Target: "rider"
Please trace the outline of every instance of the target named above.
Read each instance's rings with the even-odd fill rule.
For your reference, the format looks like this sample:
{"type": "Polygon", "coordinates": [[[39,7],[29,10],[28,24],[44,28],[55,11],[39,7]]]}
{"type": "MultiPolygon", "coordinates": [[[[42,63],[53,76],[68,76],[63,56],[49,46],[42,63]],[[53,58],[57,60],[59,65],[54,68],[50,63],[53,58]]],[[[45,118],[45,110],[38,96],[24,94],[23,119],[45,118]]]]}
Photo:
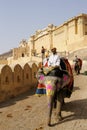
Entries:
{"type": "Polygon", "coordinates": [[[43,65],[44,67],[48,67],[48,63],[49,57],[46,53],[44,60],[43,58],[43,65]]]}
{"type": "Polygon", "coordinates": [[[42,61],[44,59],[45,55],[46,48],[45,50],[44,46],[43,45],[41,50],[42,56],[42,61]]]}
{"type": "Polygon", "coordinates": [[[60,66],[60,59],[59,54],[58,56],[55,46],[52,50],[51,48],[52,54],[49,58],[48,65],[49,66],[54,66],[52,67],[56,66],[60,66]]]}

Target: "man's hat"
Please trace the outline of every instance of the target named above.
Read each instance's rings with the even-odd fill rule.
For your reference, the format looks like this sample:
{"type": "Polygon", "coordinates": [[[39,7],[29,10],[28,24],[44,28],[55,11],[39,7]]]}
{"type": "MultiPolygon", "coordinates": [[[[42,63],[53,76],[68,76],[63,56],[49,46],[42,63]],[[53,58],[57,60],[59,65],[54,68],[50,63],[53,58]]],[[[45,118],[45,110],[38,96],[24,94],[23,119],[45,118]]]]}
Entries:
{"type": "Polygon", "coordinates": [[[57,49],[55,47],[51,49],[52,52],[56,52],[57,49]]]}

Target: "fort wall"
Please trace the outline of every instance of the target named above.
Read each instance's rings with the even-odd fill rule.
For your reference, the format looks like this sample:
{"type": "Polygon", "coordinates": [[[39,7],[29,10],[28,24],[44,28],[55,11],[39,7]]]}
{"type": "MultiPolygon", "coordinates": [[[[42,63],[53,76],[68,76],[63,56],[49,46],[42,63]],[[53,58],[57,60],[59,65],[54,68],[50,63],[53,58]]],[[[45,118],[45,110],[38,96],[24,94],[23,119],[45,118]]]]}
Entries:
{"type": "Polygon", "coordinates": [[[85,47],[87,47],[87,14],[81,14],[77,16],[70,19],[66,22],[65,21],[62,25],[58,26],[54,26],[53,24],[48,25],[48,27],[42,30],[37,30],[35,34],[29,39],[29,45],[31,45],[31,49],[34,51],[32,52],[36,51],[36,53],[41,53],[41,47],[44,46],[47,50],[51,50],[53,48],[51,47],[56,47],[58,51],[59,52],[63,52],[65,51],[70,53],[76,50],[81,49],[85,47]]]}
{"type": "Polygon", "coordinates": [[[31,64],[27,63],[23,66],[19,65],[21,64],[9,65],[11,66],[7,65],[0,65],[0,102],[2,102],[6,100],[14,97],[20,94],[30,90],[32,88],[36,87],[37,84],[36,73],[38,69],[38,65],[37,65],[34,63],[31,64]]]}

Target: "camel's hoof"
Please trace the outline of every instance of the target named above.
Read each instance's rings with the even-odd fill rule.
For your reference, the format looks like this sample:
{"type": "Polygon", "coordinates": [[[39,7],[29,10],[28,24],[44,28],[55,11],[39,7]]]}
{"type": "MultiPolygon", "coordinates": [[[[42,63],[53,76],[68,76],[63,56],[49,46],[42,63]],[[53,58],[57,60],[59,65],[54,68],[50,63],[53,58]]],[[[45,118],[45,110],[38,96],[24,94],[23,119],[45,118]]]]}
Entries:
{"type": "Polygon", "coordinates": [[[52,124],[48,123],[48,126],[51,127],[51,125],[52,124]]]}
{"type": "Polygon", "coordinates": [[[58,123],[58,122],[63,120],[64,119],[60,116],[59,116],[55,118],[56,122],[58,123]]]}
{"type": "Polygon", "coordinates": [[[50,118],[47,122],[47,125],[50,126],[51,126],[51,122],[50,118]]]}

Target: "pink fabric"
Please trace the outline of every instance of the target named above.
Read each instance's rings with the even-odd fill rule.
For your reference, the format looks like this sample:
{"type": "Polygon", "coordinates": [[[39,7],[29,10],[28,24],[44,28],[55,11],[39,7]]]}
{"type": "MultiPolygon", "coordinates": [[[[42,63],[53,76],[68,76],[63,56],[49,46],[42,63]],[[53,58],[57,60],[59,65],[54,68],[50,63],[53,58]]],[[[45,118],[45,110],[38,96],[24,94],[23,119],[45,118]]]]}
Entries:
{"type": "Polygon", "coordinates": [[[52,86],[51,85],[47,85],[47,87],[45,88],[52,90],[52,86]]]}
{"type": "Polygon", "coordinates": [[[68,78],[67,75],[64,75],[63,79],[65,82],[68,78]]]}
{"type": "Polygon", "coordinates": [[[44,80],[44,75],[41,75],[40,78],[40,80],[44,80]]]}

